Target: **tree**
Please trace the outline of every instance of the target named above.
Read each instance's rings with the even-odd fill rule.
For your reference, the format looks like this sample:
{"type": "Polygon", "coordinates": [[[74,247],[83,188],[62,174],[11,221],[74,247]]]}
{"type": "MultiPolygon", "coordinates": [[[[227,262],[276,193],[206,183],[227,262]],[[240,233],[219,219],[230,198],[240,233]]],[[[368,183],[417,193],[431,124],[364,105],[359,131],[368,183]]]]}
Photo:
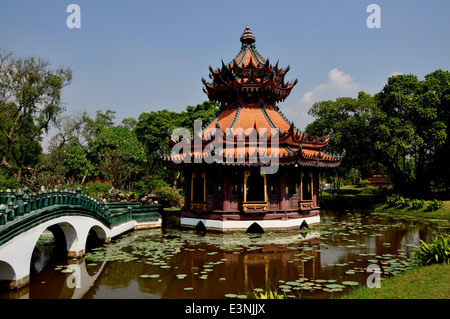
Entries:
{"type": "Polygon", "coordinates": [[[15,58],[12,53],[0,51],[0,137],[2,146],[0,165],[4,167],[20,182],[24,172],[35,172],[41,169],[36,167],[36,159],[42,150],[39,143],[43,132],[47,132],[49,128],[55,121],[64,108],[62,104],[61,91],[64,87],[70,84],[72,77],[71,69],[60,67],[51,70],[49,61],[34,57],[24,58],[15,58]]]}
{"type": "Polygon", "coordinates": [[[88,145],[92,145],[93,142],[98,135],[105,129],[113,127],[114,125],[115,113],[117,112],[107,109],[105,113],[100,110],[96,111],[96,116],[94,119],[85,111],[82,118],[84,122],[83,132],[82,134],[88,143],[88,145]]]}
{"type": "Polygon", "coordinates": [[[376,104],[373,98],[368,93],[360,92],[357,99],[346,97],[336,99],[336,101],[324,101],[315,103],[307,113],[317,118],[313,123],[309,124],[306,128],[306,132],[311,131],[314,135],[331,134],[331,140],[326,150],[329,152],[341,154],[346,152],[338,171],[342,176],[353,168],[357,169],[363,177],[367,177],[371,173],[373,157],[374,157],[371,141],[372,135],[372,131],[371,122],[373,113],[376,108],[376,104]]]}
{"type": "Polygon", "coordinates": [[[204,126],[208,123],[218,114],[219,108],[219,104],[213,101],[206,101],[195,106],[187,106],[185,111],[180,113],[169,111],[165,109],[160,111],[147,113],[142,113],[139,118],[134,130],[138,139],[144,146],[146,151],[149,164],[147,174],[155,178],[161,178],[168,184],[175,185],[180,175],[179,173],[163,169],[160,158],[161,154],[167,154],[171,151],[169,142],[170,138],[170,133],[176,128],[183,127],[189,129],[192,134],[194,121],[198,119],[202,120],[204,126]]]}
{"type": "Polygon", "coordinates": [[[415,75],[399,75],[389,78],[387,83],[380,93],[375,96],[379,110],[374,116],[373,127],[373,139],[375,151],[379,159],[389,168],[394,185],[399,188],[415,194],[422,194],[429,189],[432,178],[428,171],[430,165],[436,158],[436,149],[445,144],[447,139],[447,127],[444,121],[438,117],[440,105],[439,95],[428,87],[426,81],[419,81],[415,75]]]}
{"type": "Polygon", "coordinates": [[[445,142],[436,147],[434,160],[430,166],[429,175],[434,177],[431,183],[435,191],[442,194],[445,197],[450,197],[450,167],[448,164],[448,160],[450,157],[450,72],[441,70],[439,69],[425,76],[425,87],[427,91],[435,94],[437,99],[437,119],[446,125],[446,134],[447,138],[445,142]]]}
{"type": "Polygon", "coordinates": [[[363,172],[366,165],[366,172],[370,171],[370,164],[377,164],[386,170],[397,191],[420,197],[430,193],[432,186],[438,191],[449,189],[450,170],[447,163],[450,155],[449,129],[450,125],[450,75],[448,71],[437,70],[425,76],[425,80],[421,81],[414,75],[399,75],[390,77],[381,92],[372,97],[362,91],[357,99],[347,98],[339,98],[335,101],[325,101],[314,104],[308,113],[318,118],[310,126],[316,133],[323,130],[332,131],[330,147],[338,151],[347,150],[341,166],[347,173],[352,168],[357,168],[363,172]]]}
{"type": "Polygon", "coordinates": [[[127,128],[120,126],[116,126],[102,130],[92,143],[90,151],[93,162],[104,179],[110,181],[117,188],[124,188],[126,184],[134,180],[142,169],[142,165],[146,162],[146,158],[144,150],[134,133],[127,128]]]}

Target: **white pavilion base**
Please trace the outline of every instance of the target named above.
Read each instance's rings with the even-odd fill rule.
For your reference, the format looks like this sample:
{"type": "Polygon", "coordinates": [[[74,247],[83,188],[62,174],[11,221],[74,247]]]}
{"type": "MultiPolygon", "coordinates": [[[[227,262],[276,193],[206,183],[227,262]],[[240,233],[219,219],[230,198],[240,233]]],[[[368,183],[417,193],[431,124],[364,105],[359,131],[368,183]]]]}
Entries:
{"type": "Polygon", "coordinates": [[[307,225],[317,224],[320,223],[320,215],[316,215],[303,218],[299,218],[282,220],[279,219],[275,220],[256,219],[250,220],[219,220],[203,218],[181,217],[180,222],[182,228],[186,228],[195,229],[200,222],[204,225],[207,231],[224,232],[246,232],[251,225],[255,223],[259,225],[265,232],[272,231],[286,231],[298,229],[305,221],[307,225]]]}

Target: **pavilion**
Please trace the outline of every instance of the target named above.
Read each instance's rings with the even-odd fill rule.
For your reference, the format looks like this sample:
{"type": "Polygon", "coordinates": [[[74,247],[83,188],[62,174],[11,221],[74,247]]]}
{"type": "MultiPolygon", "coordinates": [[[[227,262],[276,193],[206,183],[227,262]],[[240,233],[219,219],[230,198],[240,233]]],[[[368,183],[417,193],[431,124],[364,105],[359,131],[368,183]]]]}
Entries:
{"type": "Polygon", "coordinates": [[[181,215],[181,227],[224,232],[235,231],[261,232],[296,229],[320,222],[319,199],[319,169],[339,166],[342,157],[328,154],[322,150],[329,143],[329,137],[317,137],[300,132],[279,110],[277,103],[286,99],[298,81],[285,81],[285,76],[289,69],[270,64],[269,60],[262,57],[256,49],[254,35],[248,25],[240,38],[241,49],[232,61],[216,69],[209,67],[211,83],[202,78],[204,90],[209,99],[220,103],[220,112],[208,125],[199,127],[194,125],[194,135],[171,135],[172,155],[163,157],[162,161],[167,168],[183,170],[185,179],[185,203],[181,215]]]}

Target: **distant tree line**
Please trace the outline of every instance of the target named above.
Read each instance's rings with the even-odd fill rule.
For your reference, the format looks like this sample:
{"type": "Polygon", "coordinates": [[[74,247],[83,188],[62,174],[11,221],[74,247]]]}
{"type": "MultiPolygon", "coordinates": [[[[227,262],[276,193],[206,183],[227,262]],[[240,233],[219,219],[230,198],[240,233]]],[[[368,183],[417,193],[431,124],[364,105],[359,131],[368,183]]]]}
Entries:
{"type": "Polygon", "coordinates": [[[425,76],[424,80],[420,80],[414,75],[398,75],[389,77],[387,83],[381,91],[373,96],[361,91],[357,98],[342,97],[332,101],[316,102],[308,112],[317,119],[305,129],[321,135],[324,131],[332,133],[329,150],[340,153],[345,150],[345,156],[340,167],[336,171],[336,175],[345,176],[357,172],[360,178],[366,178],[375,172],[384,173],[398,192],[421,198],[439,196],[445,198],[450,197],[450,166],[448,162],[450,158],[450,71],[437,70],[425,76]]]}
{"type": "MultiPolygon", "coordinates": [[[[160,189],[179,188],[182,193],[183,177],[178,171],[164,169],[160,159],[161,154],[170,154],[169,133],[178,126],[192,130],[194,120],[201,119],[205,125],[218,114],[219,106],[216,102],[206,101],[195,106],[188,106],[181,112],[163,110],[142,113],[138,119],[126,118],[119,124],[115,124],[115,112],[111,110],[98,110],[94,113],[66,114],[61,95],[61,90],[72,82],[72,70],[63,67],[52,68],[49,62],[35,57],[17,58],[10,52],[0,51],[0,188],[27,187],[36,191],[42,186],[48,188],[92,185],[92,181],[101,181],[111,187],[145,193],[160,189]],[[44,152],[42,147],[43,137],[51,127],[56,127],[57,133],[51,139],[48,151],[44,152]]],[[[448,71],[437,70],[425,76],[422,81],[413,75],[399,75],[389,77],[383,89],[373,96],[361,91],[357,98],[342,97],[335,100],[315,103],[308,112],[317,119],[305,129],[315,135],[330,134],[332,140],[325,151],[337,153],[346,152],[341,165],[330,174],[349,180],[364,179],[377,172],[385,174],[398,191],[418,197],[434,196],[450,197],[450,167],[448,163],[450,152],[449,130],[450,126],[450,75],[448,71]]]]}
{"type": "Polygon", "coordinates": [[[52,68],[49,62],[32,57],[28,58],[17,58],[10,52],[0,50],[0,188],[10,188],[27,187],[38,192],[42,185],[48,189],[90,185],[94,182],[101,181],[108,188],[112,186],[119,189],[133,190],[144,194],[159,189],[183,185],[179,172],[163,169],[159,155],[169,153],[169,132],[178,127],[185,127],[192,130],[194,120],[201,119],[205,124],[218,114],[218,103],[206,101],[196,106],[187,106],[185,111],[175,112],[164,110],[141,114],[139,119],[125,118],[119,125],[115,124],[115,110],[97,110],[93,115],[86,111],[78,114],[66,114],[60,91],[72,81],[72,70],[65,68],[52,68]],[[52,126],[58,131],[50,140],[48,151],[44,153],[42,145],[44,135],[52,126]]]}

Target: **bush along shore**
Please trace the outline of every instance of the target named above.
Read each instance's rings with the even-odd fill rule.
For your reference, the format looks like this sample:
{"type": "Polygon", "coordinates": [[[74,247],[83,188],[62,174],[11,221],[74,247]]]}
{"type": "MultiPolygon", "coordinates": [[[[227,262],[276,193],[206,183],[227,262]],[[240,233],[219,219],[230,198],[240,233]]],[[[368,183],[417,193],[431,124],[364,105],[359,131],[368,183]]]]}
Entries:
{"type": "Polygon", "coordinates": [[[374,211],[383,212],[400,215],[409,215],[418,217],[450,220],[450,201],[441,201],[436,199],[428,201],[420,199],[412,199],[401,196],[396,194],[387,197],[385,202],[374,205],[374,211]]]}
{"type": "Polygon", "coordinates": [[[398,194],[389,194],[387,190],[380,190],[376,188],[356,188],[347,186],[334,194],[323,192],[320,202],[320,207],[325,209],[346,210],[368,210],[398,215],[404,215],[434,219],[439,219],[450,220],[450,201],[414,199],[404,197],[398,194]]]}

